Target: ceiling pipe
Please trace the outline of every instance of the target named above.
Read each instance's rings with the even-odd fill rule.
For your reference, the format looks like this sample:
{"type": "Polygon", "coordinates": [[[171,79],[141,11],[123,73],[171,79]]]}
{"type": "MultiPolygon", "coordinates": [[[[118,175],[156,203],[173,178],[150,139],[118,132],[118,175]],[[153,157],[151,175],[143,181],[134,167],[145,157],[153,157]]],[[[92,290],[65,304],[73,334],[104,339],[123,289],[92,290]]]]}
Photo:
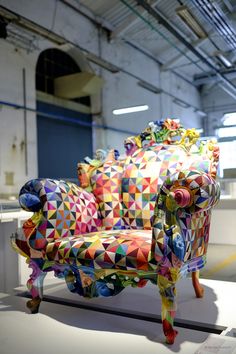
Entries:
{"type": "MultiPolygon", "coordinates": [[[[202,74],[194,75],[194,80],[193,82],[195,86],[198,86],[211,83],[216,83],[221,81],[221,80],[217,75],[216,77],[216,73],[212,71],[210,71],[205,74],[202,74]]],[[[220,73],[224,75],[228,78],[227,79],[231,80],[236,78],[236,69],[231,69],[233,70],[225,70],[220,73]]]]}
{"type": "MultiPolygon", "coordinates": [[[[34,33],[36,33],[40,36],[49,40],[54,43],[57,43],[56,40],[62,41],[65,43],[69,44],[83,52],[88,58],[89,61],[96,62],[97,65],[103,66],[106,70],[110,71],[114,70],[114,72],[122,72],[127,75],[135,79],[139,82],[145,83],[147,87],[148,86],[153,85],[144,80],[140,77],[126,70],[121,67],[116,66],[102,58],[101,58],[93,53],[89,52],[86,48],[84,48],[77,44],[69,40],[64,37],[58,35],[52,31],[49,32],[46,28],[34,22],[30,21],[31,26],[34,25],[34,33]],[[47,32],[45,36],[45,32],[47,32]],[[56,35],[56,39],[55,38],[56,35]]],[[[15,16],[13,17],[20,21],[22,27],[24,27],[24,23],[27,27],[28,23],[28,19],[16,14],[10,10],[0,5],[0,12],[6,14],[10,17],[15,16]]],[[[156,87],[156,93],[162,92],[172,98],[180,100],[179,98],[169,92],[156,87]]],[[[199,109],[198,107],[191,105],[192,109],[199,109]]],[[[188,104],[185,100],[181,100],[184,104],[188,104]]],[[[18,24],[18,22],[15,23],[18,24]]]]}
{"type": "Polygon", "coordinates": [[[223,0],[224,3],[227,8],[231,13],[234,12],[235,8],[235,4],[234,6],[230,1],[231,0],[223,0]]]}
{"type": "MultiPolygon", "coordinates": [[[[68,0],[59,0],[61,3],[68,7],[69,7],[76,12],[85,17],[93,23],[94,25],[99,26],[106,31],[111,34],[116,30],[112,24],[107,21],[103,18],[96,16],[88,9],[83,5],[78,3],[73,4],[68,0]]],[[[124,42],[128,45],[152,60],[158,64],[158,65],[163,66],[163,63],[158,60],[153,54],[143,48],[135,42],[127,39],[123,33],[121,37],[124,42]]],[[[192,82],[174,70],[170,68],[169,71],[170,71],[178,77],[182,79],[184,81],[193,86],[192,82]]],[[[153,6],[155,5],[155,1],[152,5],[153,6]]]]}
{"type": "Polygon", "coordinates": [[[218,69],[216,69],[214,65],[193,47],[191,43],[190,43],[177,31],[175,29],[168,21],[155,10],[144,0],[136,0],[136,3],[144,8],[151,16],[157,20],[158,24],[160,24],[163,26],[173,35],[181,42],[194,54],[205,64],[212,69],[215,73],[227,87],[227,89],[233,90],[232,91],[232,97],[236,98],[236,86],[231,83],[218,69]]]}
{"type": "Polygon", "coordinates": [[[236,49],[236,33],[224,14],[217,4],[213,3],[212,1],[206,0],[192,0],[192,1],[195,6],[201,13],[213,26],[216,30],[231,48],[232,49],[236,49]]]}

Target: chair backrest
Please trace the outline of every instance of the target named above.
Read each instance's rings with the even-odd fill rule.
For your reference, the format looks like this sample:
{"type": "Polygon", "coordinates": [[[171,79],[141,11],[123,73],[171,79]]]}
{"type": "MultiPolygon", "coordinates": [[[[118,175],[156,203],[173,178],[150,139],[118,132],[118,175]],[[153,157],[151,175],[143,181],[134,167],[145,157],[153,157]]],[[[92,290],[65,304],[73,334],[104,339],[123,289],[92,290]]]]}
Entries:
{"type": "Polygon", "coordinates": [[[102,217],[103,227],[107,229],[125,228],[138,229],[151,229],[155,203],[161,186],[167,177],[184,169],[201,171],[209,174],[214,177],[216,173],[218,158],[216,145],[212,142],[201,142],[198,146],[196,145],[199,135],[194,129],[185,130],[178,124],[169,119],[165,121],[157,124],[152,122],[138,137],[131,137],[125,140],[125,146],[130,149],[127,153],[127,157],[122,160],[115,159],[114,151],[111,151],[106,160],[97,167],[91,167],[89,171],[90,175],[87,179],[90,183],[89,187],[92,191],[98,203],[102,217]],[[175,140],[177,135],[181,135],[180,140],[175,140]]]}

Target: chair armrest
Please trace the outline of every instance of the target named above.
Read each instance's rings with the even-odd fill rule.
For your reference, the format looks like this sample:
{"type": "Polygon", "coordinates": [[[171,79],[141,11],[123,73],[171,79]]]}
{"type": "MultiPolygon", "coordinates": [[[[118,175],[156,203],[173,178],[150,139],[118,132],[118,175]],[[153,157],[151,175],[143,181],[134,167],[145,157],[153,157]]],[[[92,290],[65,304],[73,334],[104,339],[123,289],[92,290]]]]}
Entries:
{"type": "Polygon", "coordinates": [[[157,262],[161,262],[167,268],[175,267],[180,268],[186,259],[190,259],[196,255],[202,256],[206,251],[205,245],[208,241],[209,233],[211,208],[218,202],[220,195],[220,189],[219,185],[210,175],[203,172],[195,171],[186,171],[184,170],[174,174],[166,179],[160,189],[155,208],[153,223],[152,244],[152,253],[157,262]],[[201,246],[194,242],[193,237],[203,245],[202,251],[194,249],[201,246]]]}
{"type": "Polygon", "coordinates": [[[220,196],[220,188],[219,184],[211,175],[204,172],[184,170],[183,171],[176,173],[171,176],[165,181],[161,187],[159,196],[162,200],[162,206],[165,202],[165,207],[168,211],[173,212],[180,208],[185,210],[185,212],[190,214],[201,211],[205,211],[211,208],[216,205],[219,200],[220,196]]]}
{"type": "Polygon", "coordinates": [[[24,223],[23,228],[25,236],[28,241],[30,247],[37,250],[41,250],[45,248],[48,243],[58,238],[76,235],[84,233],[96,231],[100,228],[101,222],[100,216],[97,203],[93,194],[86,191],[74,184],[68,182],[49,179],[34,179],[26,183],[22,188],[20,192],[19,199],[20,204],[25,210],[34,212],[34,216],[24,223]]]}

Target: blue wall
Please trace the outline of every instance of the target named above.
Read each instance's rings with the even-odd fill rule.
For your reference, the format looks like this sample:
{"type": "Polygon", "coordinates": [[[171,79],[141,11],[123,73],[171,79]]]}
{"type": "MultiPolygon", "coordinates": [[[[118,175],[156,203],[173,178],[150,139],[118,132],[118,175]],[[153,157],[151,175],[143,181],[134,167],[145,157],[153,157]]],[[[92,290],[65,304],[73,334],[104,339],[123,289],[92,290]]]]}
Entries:
{"type": "Polygon", "coordinates": [[[41,112],[53,114],[60,116],[65,116],[63,120],[49,118],[39,114],[37,116],[37,127],[38,149],[38,165],[39,177],[57,178],[77,178],[77,163],[82,160],[86,156],[92,156],[92,127],[85,127],[70,121],[70,118],[92,124],[92,119],[90,114],[82,113],[50,104],[37,101],[37,110],[41,112]]]}

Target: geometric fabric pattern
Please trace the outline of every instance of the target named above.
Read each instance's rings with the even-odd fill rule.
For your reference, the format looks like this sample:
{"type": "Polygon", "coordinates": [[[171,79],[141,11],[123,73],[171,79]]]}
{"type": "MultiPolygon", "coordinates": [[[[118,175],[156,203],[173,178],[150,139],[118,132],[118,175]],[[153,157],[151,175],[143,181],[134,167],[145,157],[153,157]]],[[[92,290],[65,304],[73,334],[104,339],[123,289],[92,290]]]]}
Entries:
{"type": "Polygon", "coordinates": [[[91,176],[91,183],[92,191],[95,197],[98,204],[101,215],[102,223],[103,228],[108,230],[111,229],[119,229],[123,228],[123,224],[122,215],[123,214],[122,207],[121,184],[122,177],[123,171],[123,162],[117,161],[114,162],[109,160],[95,170],[91,176]]]}
{"type": "Polygon", "coordinates": [[[167,343],[173,343],[177,333],[173,328],[173,324],[176,307],[175,298],[176,292],[175,283],[189,272],[193,272],[193,282],[196,296],[202,296],[202,290],[198,281],[197,272],[205,265],[212,209],[221,196],[219,186],[215,179],[219,157],[219,150],[214,141],[198,142],[198,133],[193,129],[185,129],[173,120],[167,119],[163,122],[151,122],[140,135],[125,139],[127,157],[118,160],[117,154],[109,153],[107,158],[93,160],[86,158],[85,163],[78,165],[81,187],[72,183],[50,179],[35,179],[26,183],[20,191],[19,200],[23,208],[34,213],[32,217],[24,223],[22,231],[18,232],[12,242],[14,249],[26,258],[33,271],[27,283],[32,298],[27,305],[32,312],[37,312],[42,296],[43,280],[47,272],[54,271],[55,275],[64,278],[70,291],[89,298],[100,296],[115,296],[127,286],[142,287],[149,281],[158,285],[162,301],[162,321],[167,343]]]}
{"type": "Polygon", "coordinates": [[[56,261],[62,264],[76,264],[78,266],[88,266],[95,269],[111,269],[132,270],[134,269],[148,271],[153,271],[153,268],[149,262],[151,249],[152,237],[151,230],[111,230],[106,230],[82,235],[79,237],[71,237],[60,239],[48,244],[46,248],[46,256],[48,261],[56,261]]]}
{"type": "Polygon", "coordinates": [[[57,181],[49,179],[37,179],[27,182],[20,192],[20,203],[27,208],[26,202],[30,203],[29,200],[25,201],[25,194],[32,191],[37,192],[42,207],[23,227],[30,246],[34,249],[38,250],[44,248],[47,243],[56,239],[81,234],[81,233],[92,232],[101,228],[101,219],[98,206],[94,197],[93,194],[87,192],[74,184],[62,181],[57,181]]]}
{"type": "Polygon", "coordinates": [[[139,149],[131,156],[127,157],[124,161],[109,161],[104,163],[104,165],[93,171],[91,175],[91,187],[98,203],[102,217],[102,222],[105,229],[151,229],[152,225],[152,221],[157,194],[161,186],[167,177],[182,169],[187,169],[191,170],[194,168],[198,171],[209,173],[211,164],[209,157],[204,160],[204,156],[198,159],[198,155],[189,155],[183,146],[163,145],[154,145],[139,149]]]}

